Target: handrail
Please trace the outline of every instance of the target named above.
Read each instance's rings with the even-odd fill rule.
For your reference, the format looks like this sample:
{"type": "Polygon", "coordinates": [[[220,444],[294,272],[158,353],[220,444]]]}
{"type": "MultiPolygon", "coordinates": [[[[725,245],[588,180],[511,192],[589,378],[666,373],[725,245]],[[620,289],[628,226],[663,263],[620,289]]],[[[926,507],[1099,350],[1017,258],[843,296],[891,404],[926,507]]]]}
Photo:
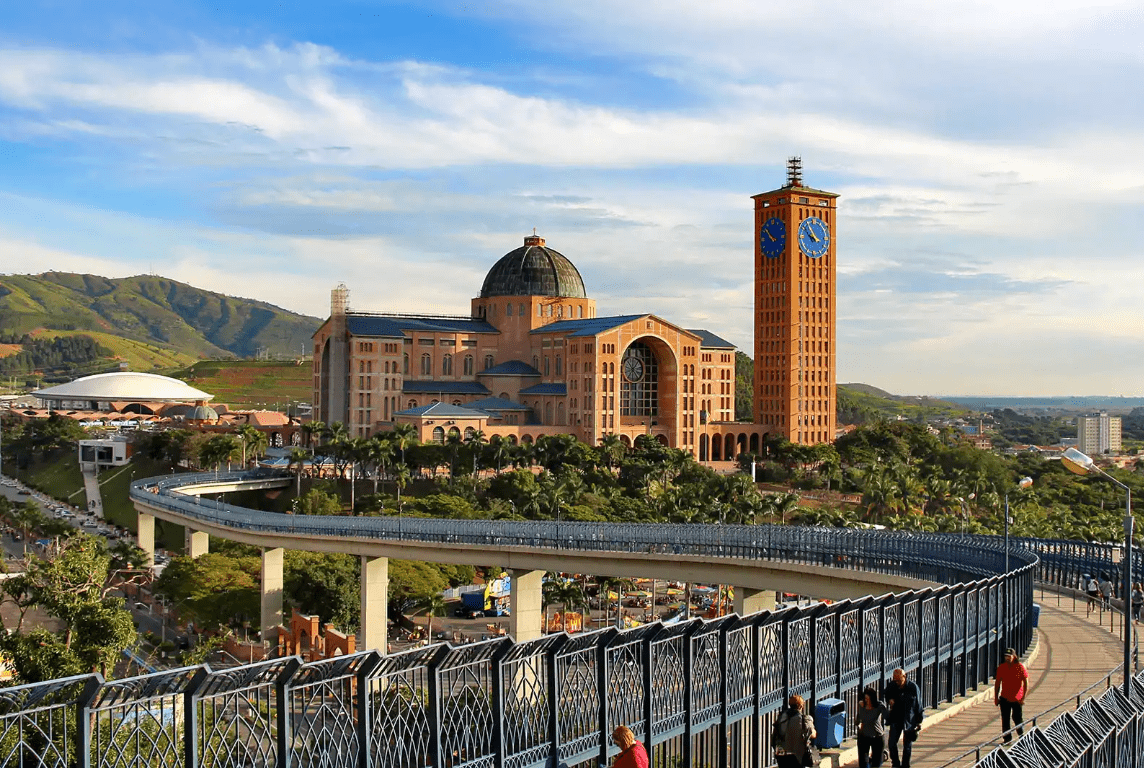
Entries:
{"type": "Polygon", "coordinates": [[[1075,709],[1079,709],[1082,703],[1081,699],[1095,689],[1103,685],[1106,689],[1112,687],[1112,678],[1121,674],[1123,667],[1123,663],[1117,665],[1099,680],[1078,693],[1070,695],[1052,706],[1027,719],[1020,726],[1014,726],[997,737],[981,743],[961,753],[952,759],[934,768],[950,768],[973,753],[975,763],[980,762],[983,750],[1000,746],[1005,739],[1012,736],[1020,727],[1022,731],[1037,727],[1037,721],[1050,713],[1058,710],[1075,700],[1075,709]]]}

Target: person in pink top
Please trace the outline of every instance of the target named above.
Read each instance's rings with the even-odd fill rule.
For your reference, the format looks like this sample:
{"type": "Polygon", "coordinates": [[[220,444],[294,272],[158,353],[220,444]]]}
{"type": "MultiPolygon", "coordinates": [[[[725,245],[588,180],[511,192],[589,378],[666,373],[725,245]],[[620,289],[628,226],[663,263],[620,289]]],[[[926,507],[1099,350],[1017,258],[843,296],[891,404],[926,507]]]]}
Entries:
{"type": "Polygon", "coordinates": [[[1010,729],[1012,724],[1016,726],[1018,737],[1023,734],[1023,705],[1028,689],[1028,670],[1018,659],[1015,649],[1009,648],[1005,650],[1003,662],[998,666],[995,677],[995,705],[1000,707],[1004,742],[1009,743],[1011,739],[1010,729]]]}
{"type": "Polygon", "coordinates": [[[626,726],[621,725],[614,730],[612,736],[613,743],[621,749],[621,753],[614,759],[613,768],[648,768],[649,762],[647,753],[643,744],[635,739],[633,732],[626,726]]]}

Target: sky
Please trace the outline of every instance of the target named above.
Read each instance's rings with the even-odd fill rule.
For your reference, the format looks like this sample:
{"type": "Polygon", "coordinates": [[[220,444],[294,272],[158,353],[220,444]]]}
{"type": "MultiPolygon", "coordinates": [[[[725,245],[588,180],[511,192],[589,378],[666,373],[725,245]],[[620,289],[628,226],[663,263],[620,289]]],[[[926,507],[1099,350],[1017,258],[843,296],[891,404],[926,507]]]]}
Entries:
{"type": "Polygon", "coordinates": [[[465,314],[489,267],[534,230],[577,265],[601,315],[651,312],[686,328],[708,328],[751,353],[753,194],[781,187],[788,155],[802,156],[805,184],[838,193],[837,378],[907,395],[1144,395],[1144,96],[1144,12],[1138,2],[883,2],[874,6],[845,0],[790,4],[741,0],[547,3],[512,0],[476,3],[350,1],[242,3],[0,0],[0,274],[76,271],[114,277],[151,273],[324,318],[337,283],[348,285],[352,309],[465,314]]]}

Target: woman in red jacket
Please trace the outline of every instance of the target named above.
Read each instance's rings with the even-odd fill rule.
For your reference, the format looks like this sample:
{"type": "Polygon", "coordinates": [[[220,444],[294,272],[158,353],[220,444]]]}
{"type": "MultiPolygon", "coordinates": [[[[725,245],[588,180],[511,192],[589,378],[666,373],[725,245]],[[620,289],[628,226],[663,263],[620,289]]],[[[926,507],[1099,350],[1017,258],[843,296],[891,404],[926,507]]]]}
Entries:
{"type": "Polygon", "coordinates": [[[629,727],[620,725],[614,730],[612,736],[612,742],[621,749],[621,753],[614,759],[613,768],[648,768],[649,763],[647,753],[642,743],[636,740],[634,735],[629,727]]]}

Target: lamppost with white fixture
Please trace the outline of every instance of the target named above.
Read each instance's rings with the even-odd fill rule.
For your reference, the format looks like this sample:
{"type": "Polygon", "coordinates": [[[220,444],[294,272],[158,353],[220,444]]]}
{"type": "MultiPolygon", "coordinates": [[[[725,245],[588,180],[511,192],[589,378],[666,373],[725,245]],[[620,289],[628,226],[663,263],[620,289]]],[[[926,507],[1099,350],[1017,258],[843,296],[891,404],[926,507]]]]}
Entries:
{"type": "Polygon", "coordinates": [[[1124,680],[1124,695],[1130,696],[1132,675],[1131,670],[1131,660],[1134,628],[1129,613],[1129,607],[1132,584],[1132,569],[1133,555],[1132,542],[1134,523],[1131,507],[1131,489],[1125,484],[1097,466],[1092,458],[1074,448],[1069,447],[1063,454],[1062,463],[1067,469],[1077,474],[1084,475],[1094,472],[1103,476],[1125,491],[1126,495],[1125,517],[1123,522],[1124,532],[1124,562],[1122,588],[1124,639],[1123,658],[1124,680]]]}

